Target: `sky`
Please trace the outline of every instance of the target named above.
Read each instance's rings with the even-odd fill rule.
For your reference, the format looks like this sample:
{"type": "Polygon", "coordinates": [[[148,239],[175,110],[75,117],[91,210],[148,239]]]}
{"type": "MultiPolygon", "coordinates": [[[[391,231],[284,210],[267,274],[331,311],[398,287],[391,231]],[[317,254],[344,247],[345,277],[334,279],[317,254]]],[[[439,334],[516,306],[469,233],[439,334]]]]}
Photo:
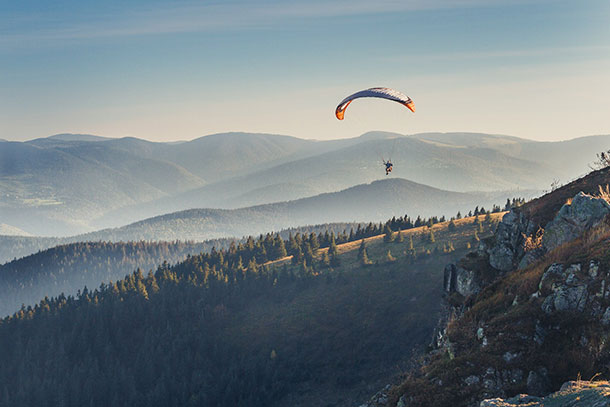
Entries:
{"type": "Polygon", "coordinates": [[[373,129],[403,134],[462,131],[501,134],[547,141],[610,133],[610,2],[606,0],[575,1],[553,0],[283,0],[168,1],[0,0],[0,139],[25,140],[61,133],[83,133],[114,137],[132,136],[155,141],[189,140],[212,133],[235,131],[283,134],[310,139],[353,138],[373,129]],[[377,85],[395,88],[413,98],[417,111],[413,114],[397,103],[364,98],[351,104],[341,122],[334,117],[334,108],[347,94],[377,85]]]}

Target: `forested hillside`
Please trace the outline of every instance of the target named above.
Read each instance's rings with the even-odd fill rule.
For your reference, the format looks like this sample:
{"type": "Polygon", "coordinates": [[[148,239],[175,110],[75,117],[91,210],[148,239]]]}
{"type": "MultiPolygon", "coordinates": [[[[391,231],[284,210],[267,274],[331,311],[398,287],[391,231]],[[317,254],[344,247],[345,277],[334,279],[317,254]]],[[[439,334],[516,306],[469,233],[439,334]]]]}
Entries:
{"type": "Polygon", "coordinates": [[[119,281],[80,291],[76,296],[54,296],[0,321],[0,347],[13,351],[0,353],[0,402],[4,405],[179,406],[188,405],[229,406],[316,405],[332,403],[347,406],[364,399],[372,386],[379,385],[402,367],[414,351],[427,345],[439,311],[438,297],[442,286],[442,265],[455,258],[492,231],[498,213],[441,223],[417,219],[421,226],[406,218],[395,218],[382,225],[371,225],[352,232],[352,243],[337,244],[337,238],[350,240],[350,236],[292,234],[286,241],[272,234],[228,248],[192,256],[175,266],[163,264],[153,273],[138,271],[119,281]],[[381,226],[386,234],[369,236],[381,226]],[[370,383],[369,388],[361,386],[363,379],[370,383]]]}
{"type": "Polygon", "coordinates": [[[4,316],[15,312],[24,304],[28,305],[37,303],[40,299],[65,294],[74,294],[85,286],[96,287],[103,282],[108,282],[119,279],[139,268],[146,271],[157,267],[162,262],[176,263],[185,259],[187,255],[211,250],[212,245],[208,243],[182,242],[141,242],[122,243],[98,242],[85,242],[62,245],[0,266],[0,315],[4,316]]]}

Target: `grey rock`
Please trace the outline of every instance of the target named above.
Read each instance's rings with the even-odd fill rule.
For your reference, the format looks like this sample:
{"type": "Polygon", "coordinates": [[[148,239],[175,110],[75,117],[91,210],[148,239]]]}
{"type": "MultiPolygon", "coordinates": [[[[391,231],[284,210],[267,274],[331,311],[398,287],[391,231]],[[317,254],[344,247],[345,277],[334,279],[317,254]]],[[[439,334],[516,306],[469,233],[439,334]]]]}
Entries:
{"type": "Polygon", "coordinates": [[[524,268],[542,258],[543,256],[546,252],[543,248],[536,248],[538,249],[531,250],[525,253],[523,257],[521,259],[518,266],[519,269],[524,269],[524,268]]]}
{"type": "Polygon", "coordinates": [[[456,292],[466,297],[479,292],[481,287],[477,280],[475,272],[459,267],[454,264],[450,264],[445,267],[444,274],[444,286],[445,292],[449,293],[456,292]]]}
{"type": "Polygon", "coordinates": [[[511,211],[504,215],[496,230],[496,243],[489,251],[489,263],[495,268],[501,271],[509,271],[513,269],[516,251],[518,244],[523,232],[519,214],[514,210],[511,211]]]}
{"type": "Polygon", "coordinates": [[[492,266],[498,270],[505,272],[511,271],[518,262],[517,258],[522,253],[520,249],[524,235],[528,235],[528,222],[522,214],[513,209],[505,215],[502,220],[498,225],[495,235],[495,244],[488,250],[489,256],[489,261],[492,266]]]}
{"type": "Polygon", "coordinates": [[[586,306],[588,294],[586,284],[574,287],[556,286],[555,291],[546,298],[541,307],[545,313],[550,314],[556,311],[572,311],[576,310],[582,312],[586,306]]]}
{"type": "Polygon", "coordinates": [[[571,204],[564,204],[555,217],[546,227],[542,242],[543,247],[548,250],[555,248],[562,244],[573,240],[581,235],[584,231],[593,227],[600,223],[610,212],[610,204],[603,199],[580,192],[572,200],[571,204]]]}
{"type": "Polygon", "coordinates": [[[553,265],[552,263],[544,273],[540,281],[538,288],[540,292],[547,281],[555,276],[563,276],[564,267],[563,264],[558,263],[554,263],[553,265]]]}
{"type": "Polygon", "coordinates": [[[490,251],[490,264],[495,268],[501,271],[506,272],[512,270],[514,266],[513,261],[515,254],[514,250],[510,247],[503,245],[499,245],[494,247],[490,251]]]}

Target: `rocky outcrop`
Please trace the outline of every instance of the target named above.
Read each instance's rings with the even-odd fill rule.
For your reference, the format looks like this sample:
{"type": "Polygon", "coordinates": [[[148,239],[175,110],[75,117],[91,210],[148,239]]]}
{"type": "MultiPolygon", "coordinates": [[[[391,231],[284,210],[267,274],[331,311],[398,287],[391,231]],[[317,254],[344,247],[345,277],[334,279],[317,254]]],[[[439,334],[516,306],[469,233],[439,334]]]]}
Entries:
{"type": "Polygon", "coordinates": [[[589,407],[610,407],[610,383],[605,381],[598,381],[594,382],[586,381],[571,381],[565,383],[558,392],[554,393],[542,398],[525,394],[521,394],[505,400],[499,398],[483,400],[480,404],[480,407],[514,407],[518,406],[539,407],[547,406],[560,407],[591,406],[589,407]]]}
{"type": "Polygon", "coordinates": [[[539,284],[539,292],[549,292],[542,305],[542,310],[549,315],[556,311],[584,311],[588,297],[588,285],[592,282],[588,275],[581,275],[581,264],[574,264],[567,267],[561,264],[553,264],[544,273],[539,284]]]}
{"type": "Polygon", "coordinates": [[[480,406],[542,405],[543,400],[556,400],[550,396],[540,399],[571,374],[564,366],[570,363],[588,370],[602,362],[599,355],[607,351],[605,343],[610,327],[610,271],[607,266],[608,259],[600,261],[600,255],[609,251],[608,247],[585,253],[578,253],[581,244],[587,250],[589,240],[584,240],[562,251],[548,252],[579,237],[610,217],[610,204],[604,200],[581,192],[565,203],[555,215],[537,216],[549,222],[544,226],[532,221],[524,214],[537,215],[531,210],[513,209],[503,217],[493,238],[486,240],[457,263],[446,266],[444,272],[445,311],[436,331],[432,351],[427,357],[431,368],[422,371],[422,377],[405,382],[403,392],[389,392],[393,407],[398,404],[402,407],[423,400],[423,405],[431,400],[450,400],[461,406],[478,406],[481,399],[487,398],[480,406]],[[548,262],[549,254],[565,263],[536,263],[541,259],[548,262]],[[490,399],[510,395],[518,391],[529,393],[508,399],[490,399]],[[554,359],[556,352],[562,352],[566,359],[563,365],[554,359]],[[427,396],[436,392],[461,395],[444,397],[427,396]],[[523,282],[518,277],[504,275],[523,271],[523,282]],[[422,382],[430,387],[423,393],[417,390],[422,382]]]}
{"type": "Polygon", "coordinates": [[[529,236],[534,232],[537,226],[531,222],[517,209],[513,209],[506,214],[498,225],[495,235],[495,242],[488,250],[490,265],[501,272],[507,272],[512,270],[518,265],[520,260],[525,253],[523,246],[524,236],[529,236]]]}
{"type": "Polygon", "coordinates": [[[580,236],[586,231],[600,224],[610,213],[610,205],[605,199],[580,192],[571,201],[564,204],[551,222],[546,225],[540,247],[532,248],[526,248],[524,244],[526,237],[534,235],[540,226],[530,220],[517,208],[512,210],[503,217],[502,221],[498,226],[493,244],[487,249],[489,256],[490,265],[501,272],[508,272],[518,268],[524,268],[541,257],[547,252],[565,243],[572,241],[580,236]]]}
{"type": "Polygon", "coordinates": [[[480,291],[481,287],[474,271],[465,269],[457,266],[454,264],[450,264],[445,267],[444,274],[444,289],[446,293],[451,293],[456,292],[465,297],[478,293],[480,291]]]}
{"type": "Polygon", "coordinates": [[[600,197],[595,197],[581,192],[572,199],[571,203],[564,204],[553,220],[546,226],[542,243],[544,248],[548,250],[552,249],[560,245],[573,240],[580,236],[586,231],[594,227],[604,220],[610,212],[610,205],[607,201],[600,197]]]}

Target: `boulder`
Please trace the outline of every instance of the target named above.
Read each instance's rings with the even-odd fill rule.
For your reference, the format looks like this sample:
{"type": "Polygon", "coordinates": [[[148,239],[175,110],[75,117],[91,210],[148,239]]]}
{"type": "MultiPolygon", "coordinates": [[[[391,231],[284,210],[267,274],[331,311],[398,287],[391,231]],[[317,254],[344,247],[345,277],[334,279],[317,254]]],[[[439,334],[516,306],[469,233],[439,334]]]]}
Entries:
{"type": "Polygon", "coordinates": [[[581,192],[572,199],[571,203],[566,203],[559,211],[553,220],[547,224],[542,241],[543,246],[547,251],[556,247],[562,244],[569,242],[582,235],[583,232],[599,224],[610,212],[610,204],[601,197],[594,197],[581,192]]]}
{"type": "Polygon", "coordinates": [[[544,312],[548,314],[558,311],[584,311],[586,305],[588,300],[588,288],[587,281],[581,280],[581,264],[575,264],[565,267],[561,264],[552,264],[544,273],[539,284],[539,292],[543,293],[551,291],[549,295],[545,298],[541,307],[544,312]]]}

